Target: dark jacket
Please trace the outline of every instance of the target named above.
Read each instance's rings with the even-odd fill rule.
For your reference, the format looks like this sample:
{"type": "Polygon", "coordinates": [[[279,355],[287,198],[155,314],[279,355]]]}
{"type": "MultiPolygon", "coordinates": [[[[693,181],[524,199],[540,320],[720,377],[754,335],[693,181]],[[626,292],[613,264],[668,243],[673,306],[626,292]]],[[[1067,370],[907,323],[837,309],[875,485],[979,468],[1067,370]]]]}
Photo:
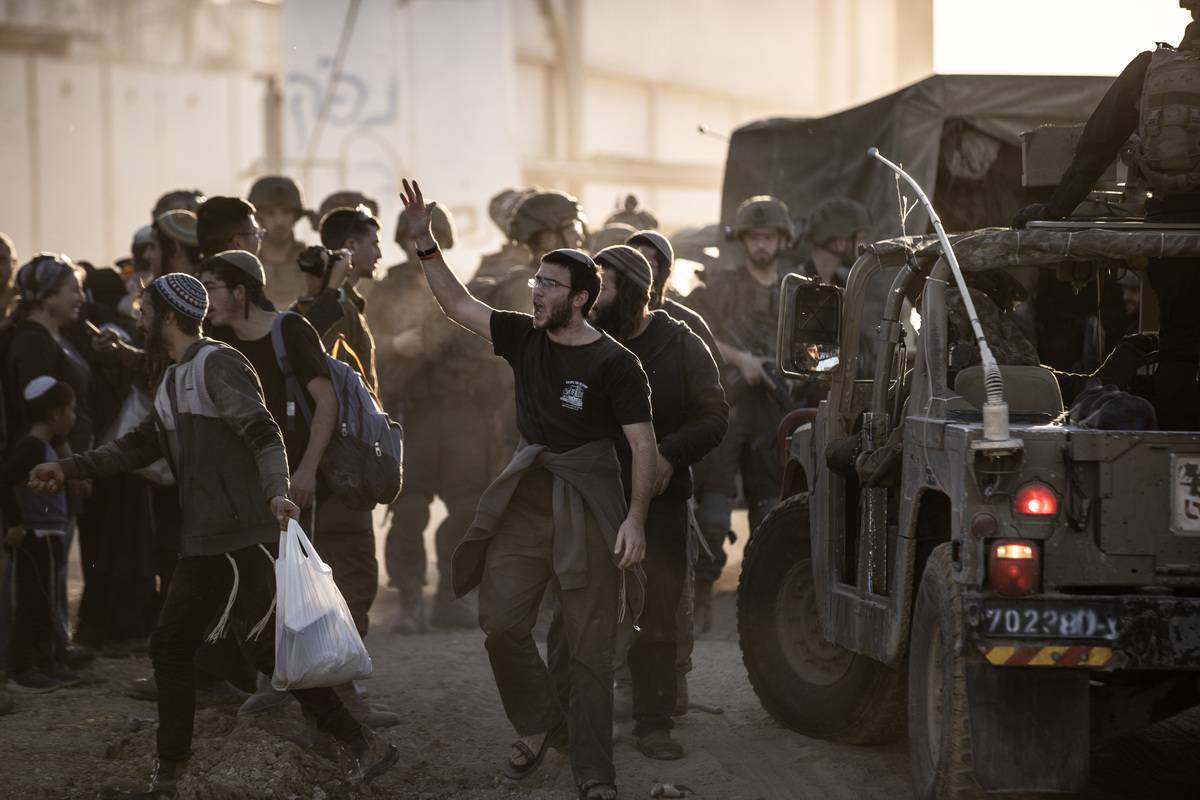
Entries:
{"type": "Polygon", "coordinates": [[[664,299],[661,309],[667,313],[670,317],[687,325],[704,343],[708,348],[719,370],[725,364],[711,329],[702,316],[687,306],[668,297],[664,299]]]}
{"type": "Polygon", "coordinates": [[[154,412],[132,432],[104,446],[60,461],[66,478],[75,479],[108,477],[142,467],[166,455],[177,480],[182,514],[180,555],[184,557],[220,554],[279,539],[279,526],[269,509],[269,498],[288,495],[290,474],[280,431],[265,406],[259,381],[248,361],[235,349],[203,338],[189,348],[180,361],[167,369],[156,393],[154,412]]]}
{"type": "Polygon", "coordinates": [[[4,332],[2,381],[5,394],[6,420],[8,441],[13,443],[30,427],[24,413],[23,391],[30,381],[42,375],[48,375],[71,386],[76,396],[76,422],[67,438],[70,445],[77,453],[91,446],[94,434],[89,400],[91,375],[89,366],[81,354],[71,356],[46,328],[40,324],[29,320],[20,320],[13,323],[11,330],[4,332]]]}
{"type": "MultiPolygon", "coordinates": [[[[720,443],[727,430],[729,412],[716,365],[709,350],[687,325],[659,310],[651,313],[651,322],[643,334],[622,343],[639,358],[649,380],[653,405],[653,424],[660,451],[675,468],[670,483],[661,497],[686,500],[692,493],[691,467],[720,443]]],[[[627,495],[631,484],[632,458],[627,441],[622,439],[616,443],[627,495]]]]}

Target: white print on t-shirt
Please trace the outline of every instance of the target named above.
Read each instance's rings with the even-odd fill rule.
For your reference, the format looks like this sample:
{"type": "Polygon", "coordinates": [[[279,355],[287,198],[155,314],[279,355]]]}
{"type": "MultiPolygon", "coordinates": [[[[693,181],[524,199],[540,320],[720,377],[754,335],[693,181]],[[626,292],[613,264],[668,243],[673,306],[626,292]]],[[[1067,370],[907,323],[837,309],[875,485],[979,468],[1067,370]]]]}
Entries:
{"type": "Polygon", "coordinates": [[[579,381],[568,380],[565,384],[560,400],[563,407],[569,410],[576,411],[582,411],[584,395],[587,385],[579,381]]]}

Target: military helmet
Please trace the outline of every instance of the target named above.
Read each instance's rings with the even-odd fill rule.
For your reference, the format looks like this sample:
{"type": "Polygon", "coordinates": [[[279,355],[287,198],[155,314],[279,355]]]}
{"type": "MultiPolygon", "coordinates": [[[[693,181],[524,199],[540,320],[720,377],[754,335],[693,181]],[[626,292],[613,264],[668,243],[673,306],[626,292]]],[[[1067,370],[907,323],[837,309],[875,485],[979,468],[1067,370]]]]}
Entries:
{"type": "Polygon", "coordinates": [[[735,218],[734,233],[736,237],[740,237],[750,230],[760,228],[775,229],[782,233],[790,240],[794,235],[794,225],[786,204],[777,198],[766,195],[758,195],[747,199],[738,207],[735,218]]]}
{"type": "Polygon", "coordinates": [[[594,254],[610,246],[625,244],[629,238],[636,233],[636,229],[626,223],[607,223],[604,228],[591,234],[588,238],[588,250],[594,254]]]}
{"type": "MultiPolygon", "coordinates": [[[[441,204],[433,206],[431,218],[431,229],[433,237],[441,249],[446,250],[450,249],[454,246],[455,238],[455,228],[451,215],[441,204]]],[[[406,221],[409,211],[406,207],[398,215],[394,239],[397,244],[403,246],[408,237],[406,221]]]]}
{"type": "Polygon", "coordinates": [[[248,197],[249,202],[257,208],[264,208],[273,207],[290,209],[303,213],[305,209],[301,189],[295,181],[288,177],[280,175],[269,175],[258,179],[251,187],[248,197]]]}
{"type": "Polygon", "coordinates": [[[507,234],[515,209],[524,198],[539,190],[533,189],[524,189],[506,188],[492,197],[488,207],[489,216],[502,233],[507,234]]]}
{"type": "Polygon", "coordinates": [[[509,239],[526,245],[539,233],[545,231],[557,231],[572,223],[579,222],[586,237],[586,217],[575,197],[565,193],[554,191],[539,191],[524,198],[515,208],[508,229],[509,239]]]}
{"type": "Polygon", "coordinates": [[[638,198],[633,194],[628,194],[624,201],[623,207],[619,208],[608,217],[605,222],[606,227],[619,223],[631,226],[634,230],[647,229],[657,229],[660,225],[655,215],[639,205],[638,198]]]}
{"type": "Polygon", "coordinates": [[[372,215],[378,217],[379,207],[376,201],[359,192],[350,190],[343,190],[329,195],[322,202],[314,218],[314,227],[318,226],[320,221],[331,211],[337,208],[355,208],[360,205],[364,205],[371,210],[372,215]]]}
{"type": "Polygon", "coordinates": [[[864,232],[870,227],[870,218],[867,209],[858,202],[846,197],[833,197],[822,202],[811,213],[805,235],[810,242],[820,245],[835,238],[849,238],[860,232],[864,232]]]}

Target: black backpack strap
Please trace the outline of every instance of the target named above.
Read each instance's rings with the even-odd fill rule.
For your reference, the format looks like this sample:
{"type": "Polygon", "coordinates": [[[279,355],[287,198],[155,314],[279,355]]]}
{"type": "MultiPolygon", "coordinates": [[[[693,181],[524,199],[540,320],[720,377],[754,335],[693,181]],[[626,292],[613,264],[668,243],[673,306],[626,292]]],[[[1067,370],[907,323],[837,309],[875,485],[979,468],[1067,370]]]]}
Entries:
{"type": "Polygon", "coordinates": [[[279,313],[272,324],[271,334],[272,346],[279,366],[285,378],[285,395],[287,403],[287,430],[291,431],[295,429],[295,414],[298,409],[307,425],[311,426],[312,411],[309,407],[302,388],[290,365],[290,361],[283,336],[282,327],[285,318],[292,315],[300,316],[294,312],[288,311],[279,313]]]}

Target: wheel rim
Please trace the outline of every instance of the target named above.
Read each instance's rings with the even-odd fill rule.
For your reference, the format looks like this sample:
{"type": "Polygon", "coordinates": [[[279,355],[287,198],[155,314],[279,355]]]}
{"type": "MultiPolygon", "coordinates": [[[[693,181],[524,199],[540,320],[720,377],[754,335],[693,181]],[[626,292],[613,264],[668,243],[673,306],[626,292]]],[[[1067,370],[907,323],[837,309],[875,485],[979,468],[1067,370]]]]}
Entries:
{"type": "Polygon", "coordinates": [[[781,648],[790,667],[799,678],[813,685],[828,686],[842,679],[849,670],[854,658],[853,653],[824,639],[822,635],[810,560],[804,559],[793,566],[784,577],[777,596],[776,609],[777,634],[781,648]]]}
{"type": "Polygon", "coordinates": [[[931,638],[927,655],[925,673],[925,705],[926,733],[932,767],[936,768],[940,757],[943,702],[943,665],[942,661],[943,649],[942,637],[940,629],[935,629],[931,638]]]}

